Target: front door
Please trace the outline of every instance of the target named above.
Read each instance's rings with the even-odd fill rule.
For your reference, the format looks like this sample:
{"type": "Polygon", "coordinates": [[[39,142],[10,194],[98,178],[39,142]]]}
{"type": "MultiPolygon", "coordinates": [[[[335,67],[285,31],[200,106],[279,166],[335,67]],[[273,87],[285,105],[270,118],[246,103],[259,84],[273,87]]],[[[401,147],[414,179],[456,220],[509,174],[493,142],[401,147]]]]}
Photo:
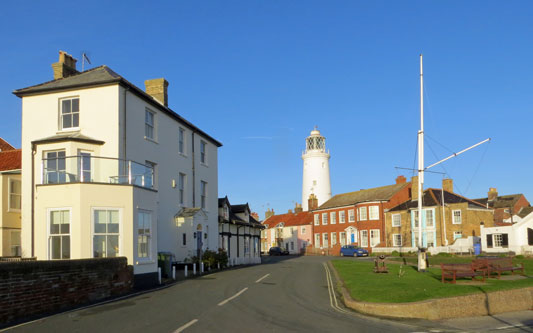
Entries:
{"type": "Polygon", "coordinates": [[[351,243],[355,243],[355,237],[354,233],[351,233],[351,243]]]}

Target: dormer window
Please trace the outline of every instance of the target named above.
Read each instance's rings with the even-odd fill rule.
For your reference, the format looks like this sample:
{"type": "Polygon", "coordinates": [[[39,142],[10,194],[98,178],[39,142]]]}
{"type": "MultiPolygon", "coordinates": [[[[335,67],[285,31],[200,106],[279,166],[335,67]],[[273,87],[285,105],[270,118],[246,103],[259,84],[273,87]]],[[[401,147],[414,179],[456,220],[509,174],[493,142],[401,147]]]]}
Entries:
{"type": "Polygon", "coordinates": [[[79,127],[79,97],[63,99],[60,102],[60,129],[64,130],[65,129],[74,129],[79,127]]]}
{"type": "Polygon", "coordinates": [[[226,220],[229,219],[229,210],[228,206],[224,206],[224,217],[226,220]]]}

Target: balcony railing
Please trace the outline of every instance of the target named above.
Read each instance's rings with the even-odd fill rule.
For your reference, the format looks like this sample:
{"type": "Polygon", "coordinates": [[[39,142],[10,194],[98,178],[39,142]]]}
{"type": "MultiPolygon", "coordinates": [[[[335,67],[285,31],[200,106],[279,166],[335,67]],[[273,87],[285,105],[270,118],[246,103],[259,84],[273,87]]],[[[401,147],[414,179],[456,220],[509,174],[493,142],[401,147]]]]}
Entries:
{"type": "Polygon", "coordinates": [[[42,164],[42,184],[90,183],[126,184],[139,186],[147,188],[153,188],[154,171],[152,166],[144,165],[130,160],[102,157],[98,157],[87,155],[47,158],[43,159],[42,164]]]}

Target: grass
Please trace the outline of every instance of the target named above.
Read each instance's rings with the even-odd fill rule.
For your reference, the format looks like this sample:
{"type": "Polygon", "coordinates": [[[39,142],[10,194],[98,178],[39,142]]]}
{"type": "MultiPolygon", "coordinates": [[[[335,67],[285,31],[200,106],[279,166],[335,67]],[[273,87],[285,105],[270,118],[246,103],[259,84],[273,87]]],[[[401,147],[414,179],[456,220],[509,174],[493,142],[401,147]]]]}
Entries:
{"type": "MultiPolygon", "coordinates": [[[[333,260],[332,264],[337,270],[352,298],[360,301],[373,302],[399,303],[420,301],[429,299],[449,297],[528,287],[533,286],[533,278],[514,280],[508,280],[486,279],[486,283],[482,285],[468,285],[441,283],[441,272],[439,268],[431,267],[426,273],[419,273],[414,266],[403,266],[404,274],[401,278],[398,274],[401,264],[386,264],[389,269],[389,274],[377,274],[373,272],[374,263],[370,262],[343,260],[333,260]]],[[[514,262],[524,262],[526,274],[533,271],[533,259],[515,259],[514,262]]],[[[471,258],[438,257],[446,262],[470,262],[471,258]]],[[[435,265],[437,257],[433,257],[429,259],[431,265],[435,265]]],[[[470,282],[470,279],[462,279],[458,280],[470,282]]]]}

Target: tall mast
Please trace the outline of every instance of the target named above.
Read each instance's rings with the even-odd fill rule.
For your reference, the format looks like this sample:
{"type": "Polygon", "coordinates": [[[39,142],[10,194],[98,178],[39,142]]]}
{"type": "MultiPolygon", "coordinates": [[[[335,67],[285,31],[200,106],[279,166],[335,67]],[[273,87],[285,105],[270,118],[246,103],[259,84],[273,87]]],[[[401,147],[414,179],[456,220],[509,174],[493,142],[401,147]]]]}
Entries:
{"type": "Polygon", "coordinates": [[[423,109],[424,105],[423,100],[423,57],[420,53],[420,129],[418,133],[418,203],[418,270],[422,271],[426,269],[425,256],[421,252],[423,246],[422,241],[422,197],[423,193],[424,173],[424,118],[423,109]]]}

